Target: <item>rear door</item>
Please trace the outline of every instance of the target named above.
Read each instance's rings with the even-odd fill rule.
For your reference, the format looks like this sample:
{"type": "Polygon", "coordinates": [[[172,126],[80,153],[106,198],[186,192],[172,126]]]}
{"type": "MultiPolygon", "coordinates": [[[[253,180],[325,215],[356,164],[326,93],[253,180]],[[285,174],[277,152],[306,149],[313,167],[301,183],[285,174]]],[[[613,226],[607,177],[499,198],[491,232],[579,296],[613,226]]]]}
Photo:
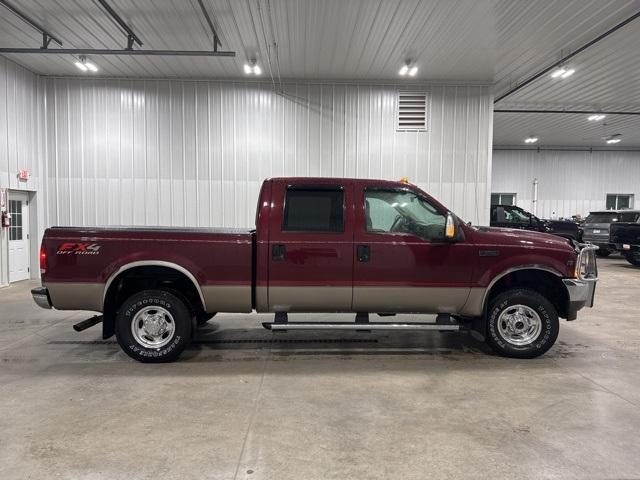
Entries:
{"type": "Polygon", "coordinates": [[[298,180],[290,184],[285,180],[278,180],[273,182],[270,228],[268,270],[268,302],[270,311],[298,312],[331,311],[350,311],[352,303],[353,259],[353,190],[351,181],[344,183],[329,179],[310,179],[306,182],[298,180]]]}
{"type": "Polygon", "coordinates": [[[356,194],[356,205],[362,205],[363,209],[358,209],[354,238],[355,248],[353,307],[355,311],[393,313],[397,312],[454,313],[461,311],[470,294],[472,273],[477,260],[477,247],[468,241],[450,243],[444,239],[446,214],[418,192],[405,189],[370,187],[364,182],[357,182],[354,187],[356,194]]]}

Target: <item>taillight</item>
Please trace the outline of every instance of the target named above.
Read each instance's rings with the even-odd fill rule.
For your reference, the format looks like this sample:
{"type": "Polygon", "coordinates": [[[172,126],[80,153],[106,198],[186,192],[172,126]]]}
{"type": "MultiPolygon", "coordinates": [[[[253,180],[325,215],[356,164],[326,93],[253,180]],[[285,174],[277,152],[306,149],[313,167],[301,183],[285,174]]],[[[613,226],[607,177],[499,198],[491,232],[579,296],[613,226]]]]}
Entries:
{"type": "Polygon", "coordinates": [[[46,252],[43,244],[41,247],[39,255],[40,273],[43,274],[46,272],[46,266],[47,268],[46,259],[46,252]]]}

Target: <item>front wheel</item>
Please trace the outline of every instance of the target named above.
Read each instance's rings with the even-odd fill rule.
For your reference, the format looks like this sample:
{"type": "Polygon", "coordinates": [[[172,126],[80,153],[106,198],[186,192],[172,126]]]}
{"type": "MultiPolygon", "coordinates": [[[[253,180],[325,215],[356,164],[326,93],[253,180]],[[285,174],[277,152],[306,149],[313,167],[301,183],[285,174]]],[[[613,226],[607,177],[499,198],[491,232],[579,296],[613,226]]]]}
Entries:
{"type": "Polygon", "coordinates": [[[492,302],[487,313],[487,343],[498,353],[504,356],[516,358],[533,358],[543,354],[550,349],[556,341],[559,331],[559,322],[558,315],[553,305],[545,298],[537,292],[526,289],[513,289],[499,294],[492,302]]]}
{"type": "Polygon", "coordinates": [[[192,322],[190,310],[183,300],[169,292],[162,290],[145,290],[131,296],[123,303],[116,315],[116,334],[117,340],[123,350],[132,358],[141,362],[167,362],[175,360],[190,342],[192,330],[192,322]]]}

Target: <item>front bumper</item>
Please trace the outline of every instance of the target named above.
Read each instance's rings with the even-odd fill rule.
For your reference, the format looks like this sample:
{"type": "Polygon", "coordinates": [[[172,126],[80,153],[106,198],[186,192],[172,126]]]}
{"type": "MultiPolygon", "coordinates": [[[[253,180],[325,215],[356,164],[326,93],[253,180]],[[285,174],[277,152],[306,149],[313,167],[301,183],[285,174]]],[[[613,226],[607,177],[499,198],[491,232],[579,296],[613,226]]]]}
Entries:
{"type": "Polygon", "coordinates": [[[51,310],[52,306],[48,291],[46,287],[36,287],[31,290],[32,297],[35,303],[42,308],[51,310]]]}
{"type": "Polygon", "coordinates": [[[577,279],[563,279],[563,283],[567,289],[569,296],[569,303],[567,320],[575,320],[577,317],[577,312],[584,307],[592,307],[594,303],[596,281],[585,281],[577,279]]]}

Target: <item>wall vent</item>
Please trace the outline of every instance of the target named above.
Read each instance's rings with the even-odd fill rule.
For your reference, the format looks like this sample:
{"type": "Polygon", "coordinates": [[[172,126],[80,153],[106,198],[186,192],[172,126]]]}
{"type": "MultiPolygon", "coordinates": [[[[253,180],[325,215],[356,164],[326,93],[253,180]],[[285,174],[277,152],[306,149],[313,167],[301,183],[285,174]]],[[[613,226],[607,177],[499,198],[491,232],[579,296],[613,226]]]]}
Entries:
{"type": "Polygon", "coordinates": [[[428,102],[429,98],[426,92],[403,91],[399,91],[397,105],[397,131],[427,131],[428,127],[427,122],[428,102]]]}

